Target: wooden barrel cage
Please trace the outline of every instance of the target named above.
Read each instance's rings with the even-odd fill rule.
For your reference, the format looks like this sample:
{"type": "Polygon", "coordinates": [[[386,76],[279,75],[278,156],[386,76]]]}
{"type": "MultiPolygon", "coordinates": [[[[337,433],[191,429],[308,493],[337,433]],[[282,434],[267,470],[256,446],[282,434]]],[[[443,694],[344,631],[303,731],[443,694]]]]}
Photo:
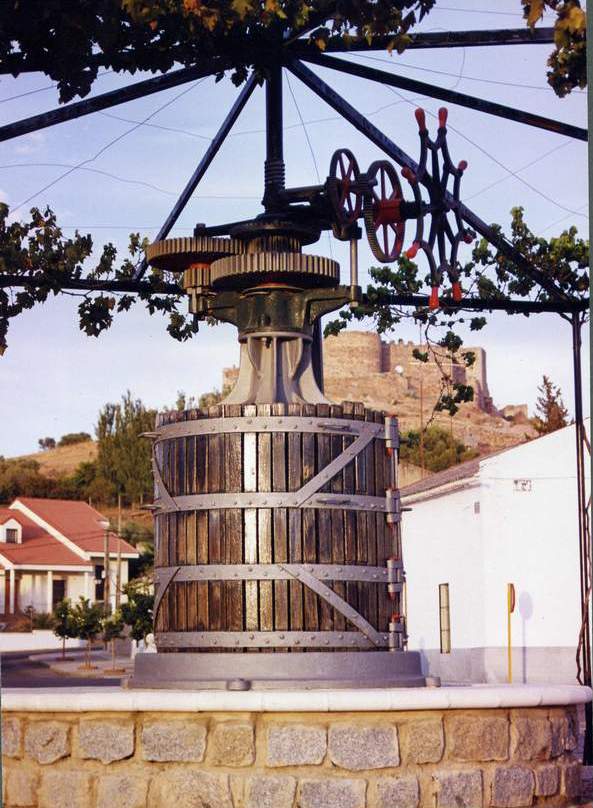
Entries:
{"type": "Polygon", "coordinates": [[[406,643],[401,601],[403,584],[397,481],[397,420],[348,401],[340,406],[321,404],[219,405],[203,410],[164,413],[158,416],[154,439],[156,554],[155,632],[158,652],[304,652],[310,650],[400,650],[406,643]]]}

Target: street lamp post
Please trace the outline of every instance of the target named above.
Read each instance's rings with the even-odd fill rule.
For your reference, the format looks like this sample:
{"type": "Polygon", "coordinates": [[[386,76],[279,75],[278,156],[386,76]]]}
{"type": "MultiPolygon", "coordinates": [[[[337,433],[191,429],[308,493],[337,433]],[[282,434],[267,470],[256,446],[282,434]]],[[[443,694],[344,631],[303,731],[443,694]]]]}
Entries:
{"type": "Polygon", "coordinates": [[[109,532],[110,524],[108,520],[101,520],[99,524],[103,530],[104,534],[104,576],[103,599],[103,609],[105,614],[108,615],[110,611],[110,588],[109,565],[109,532]]]}

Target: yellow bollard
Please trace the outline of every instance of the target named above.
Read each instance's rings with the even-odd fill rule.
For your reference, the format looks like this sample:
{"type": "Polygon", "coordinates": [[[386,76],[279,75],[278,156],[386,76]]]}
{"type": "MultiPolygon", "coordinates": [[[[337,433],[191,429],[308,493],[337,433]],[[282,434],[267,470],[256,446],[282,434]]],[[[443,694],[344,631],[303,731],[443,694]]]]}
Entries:
{"type": "Polygon", "coordinates": [[[515,608],[515,586],[511,583],[507,583],[507,642],[508,650],[507,648],[508,660],[508,683],[512,683],[512,645],[511,622],[511,616],[515,608]]]}

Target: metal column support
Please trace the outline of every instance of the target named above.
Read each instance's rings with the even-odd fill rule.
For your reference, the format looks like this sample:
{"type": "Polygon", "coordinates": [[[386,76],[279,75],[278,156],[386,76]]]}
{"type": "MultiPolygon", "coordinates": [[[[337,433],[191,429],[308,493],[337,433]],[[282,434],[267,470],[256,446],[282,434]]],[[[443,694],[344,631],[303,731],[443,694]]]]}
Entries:
{"type": "MultiPolygon", "coordinates": [[[[166,238],[190,199],[197,186],[208,169],[247,102],[251,96],[258,82],[253,73],[247,81],[216,134],[213,138],[195,170],[191,176],[154,240],[158,241],[166,238]]],[[[142,277],[147,267],[146,259],[143,260],[135,275],[136,280],[142,277]]]]}
{"type": "MultiPolygon", "coordinates": [[[[577,663],[579,671],[579,682],[591,688],[592,680],[590,605],[591,577],[591,556],[590,537],[587,524],[588,517],[585,478],[585,452],[586,436],[583,418],[581,352],[581,319],[578,313],[573,313],[571,317],[573,360],[577,480],[578,518],[581,610],[582,622],[577,653],[577,663]]],[[[585,704],[586,726],[584,748],[584,762],[590,765],[593,759],[593,713],[592,704],[585,704]]]]}
{"type": "Polygon", "coordinates": [[[269,67],[266,82],[266,157],[264,169],[265,175],[265,186],[263,204],[267,212],[273,212],[278,209],[280,193],[284,190],[285,182],[285,168],[283,156],[283,110],[282,63],[278,61],[269,67]]]}

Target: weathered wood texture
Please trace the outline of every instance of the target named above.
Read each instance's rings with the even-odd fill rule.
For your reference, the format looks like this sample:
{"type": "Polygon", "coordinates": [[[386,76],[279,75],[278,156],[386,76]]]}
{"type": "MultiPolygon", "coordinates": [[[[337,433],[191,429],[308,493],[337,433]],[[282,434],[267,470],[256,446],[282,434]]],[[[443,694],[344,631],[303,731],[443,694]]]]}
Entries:
{"type": "MultiPolygon", "coordinates": [[[[399,526],[388,525],[384,514],[341,509],[289,508],[237,508],[155,515],[157,567],[214,563],[232,564],[290,562],[360,565],[385,565],[388,557],[400,557],[399,526]]],[[[157,458],[165,485],[172,495],[259,491],[296,491],[336,457],[355,440],[351,435],[291,432],[210,434],[162,441],[157,447],[157,458]]],[[[340,631],[352,629],[343,616],[297,581],[173,582],[162,601],[156,631],[340,631]]],[[[274,415],[302,416],[382,422],[383,414],[365,409],[362,404],[346,402],[342,405],[217,405],[205,411],[166,412],[159,415],[157,425],[202,418],[274,415]]],[[[383,440],[376,439],[320,491],[379,496],[395,484],[396,457],[389,457],[383,440]]],[[[392,613],[400,613],[399,595],[391,601],[385,584],[333,582],[333,589],[380,631],[386,631],[392,613]]],[[[303,647],[289,649],[261,649],[267,653],[307,652],[303,647]]]]}

